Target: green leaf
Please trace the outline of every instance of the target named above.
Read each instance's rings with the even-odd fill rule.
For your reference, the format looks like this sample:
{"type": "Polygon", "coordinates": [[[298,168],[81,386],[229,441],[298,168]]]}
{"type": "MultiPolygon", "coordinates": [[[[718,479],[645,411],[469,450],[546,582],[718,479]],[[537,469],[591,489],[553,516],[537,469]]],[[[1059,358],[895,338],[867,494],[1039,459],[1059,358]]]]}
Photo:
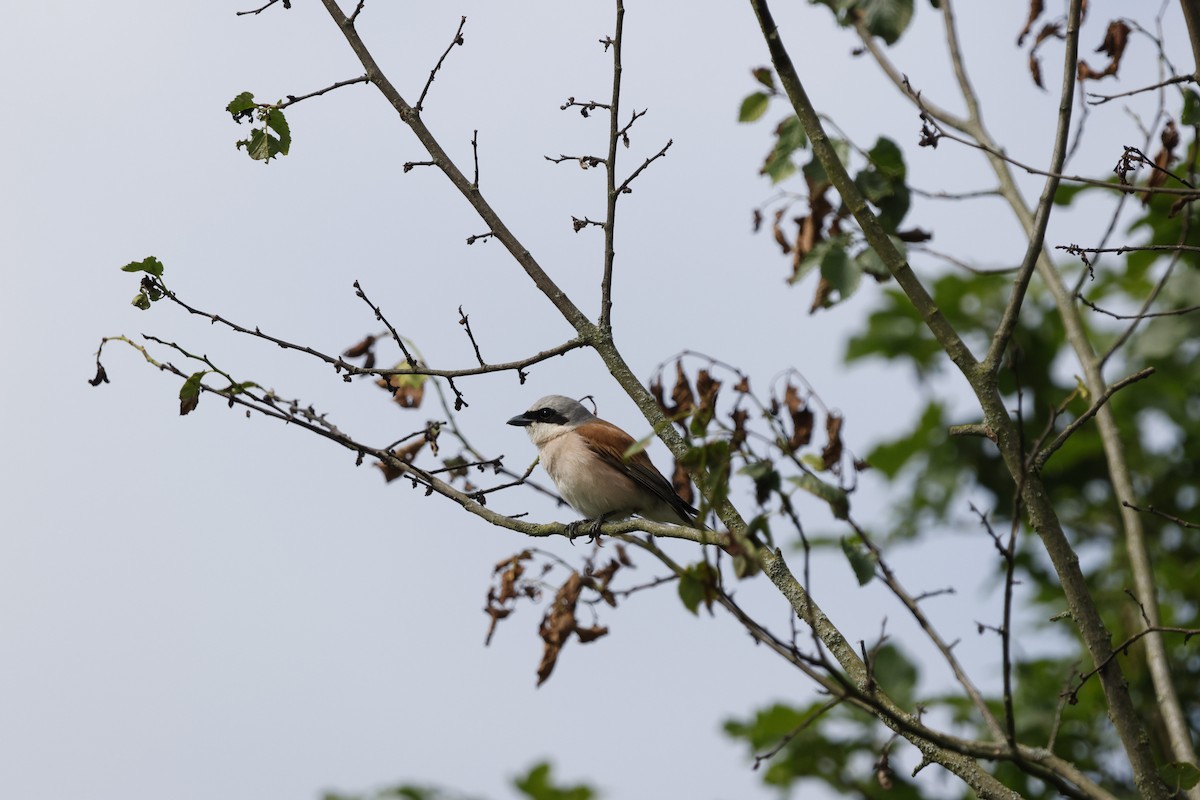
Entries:
{"type": "Polygon", "coordinates": [[[828,503],[835,518],[840,519],[847,519],[849,512],[849,502],[847,493],[843,490],[825,482],[813,475],[805,473],[793,476],[789,476],[788,480],[805,491],[828,503]]]}
{"type": "Polygon", "coordinates": [[[251,119],[253,110],[257,107],[253,99],[253,94],[247,91],[236,96],[226,107],[226,111],[230,113],[234,121],[239,123],[244,119],[251,119]]]}
{"type": "Polygon", "coordinates": [[[1183,89],[1184,100],[1180,118],[1181,124],[1191,126],[1200,125],[1200,97],[1195,90],[1189,89],[1183,89]]]}
{"type": "Polygon", "coordinates": [[[841,251],[844,256],[847,237],[841,236],[832,239],[828,239],[817,243],[796,268],[789,280],[790,284],[795,285],[804,279],[811,271],[822,266],[827,257],[835,260],[839,257],[835,254],[831,255],[831,251],[841,251]]]}
{"type": "MultiPolygon", "coordinates": [[[[831,181],[818,159],[814,156],[809,163],[804,166],[804,175],[816,186],[831,185],[831,181]]],[[[850,154],[850,147],[847,141],[835,138],[830,138],[829,143],[833,148],[840,162],[845,165],[849,162],[850,154]]]]}
{"type": "Polygon", "coordinates": [[[132,301],[132,305],[142,310],[147,310],[150,308],[151,302],[149,298],[145,292],[139,292],[132,301]]]}
{"type": "Polygon", "coordinates": [[[769,104],[770,95],[764,92],[756,92],[747,96],[743,101],[739,109],[738,118],[738,122],[751,122],[760,118],[765,112],[769,104]]]}
{"type": "Polygon", "coordinates": [[[880,173],[890,179],[903,181],[906,176],[906,166],[901,149],[891,140],[885,137],[880,137],[873,148],[868,153],[871,162],[880,173]]]}
{"type": "Polygon", "coordinates": [[[551,778],[551,766],[544,762],[536,765],[524,776],[514,779],[513,784],[523,795],[531,800],[591,800],[595,795],[595,791],[586,785],[564,786],[556,784],[551,778]]]}
{"type": "Polygon", "coordinates": [[[919,675],[919,671],[909,658],[898,648],[890,644],[886,644],[871,655],[872,673],[894,700],[903,707],[913,706],[919,675]]]}
{"type": "Polygon", "coordinates": [[[1189,790],[1200,784],[1200,770],[1196,766],[1186,762],[1170,762],[1162,766],[1161,772],[1165,781],[1170,785],[1174,785],[1177,790],[1189,790]]]}
{"type": "Polygon", "coordinates": [[[656,434],[652,432],[646,436],[634,442],[627,447],[621,456],[623,460],[628,460],[639,453],[645,450],[656,437],[656,434]]]}
{"type": "Polygon", "coordinates": [[[868,247],[858,253],[854,256],[855,261],[862,271],[876,278],[882,278],[886,279],[891,277],[890,271],[884,263],[882,259],[874,249],[868,247]]]}
{"type": "Polygon", "coordinates": [[[277,152],[281,155],[287,155],[289,151],[291,140],[290,129],[282,111],[273,107],[267,111],[265,121],[266,125],[278,135],[277,146],[277,152]]]}
{"type": "Polygon", "coordinates": [[[752,74],[756,80],[773,93],[776,91],[774,75],[770,67],[759,67],[752,70],[752,74]]]}
{"type": "Polygon", "coordinates": [[[161,277],[164,270],[163,264],[156,257],[150,256],[142,261],[129,263],[121,268],[124,272],[146,272],[156,277],[161,277]]]}
{"type": "Polygon", "coordinates": [[[694,614],[698,614],[699,604],[703,602],[710,613],[716,596],[715,590],[717,579],[716,571],[705,561],[687,566],[680,576],[678,590],[680,598],[686,608],[694,614]]]}
{"type": "Polygon", "coordinates": [[[860,586],[865,585],[874,578],[877,561],[877,557],[860,542],[857,538],[843,537],[841,541],[842,549],[847,558],[860,586]]]}
{"type": "Polygon", "coordinates": [[[873,35],[882,38],[889,46],[896,43],[911,21],[914,9],[912,0],[859,0],[857,6],[867,30],[873,35]]]}
{"type": "Polygon", "coordinates": [[[805,147],[808,142],[798,118],[794,115],[782,120],[775,130],[776,141],[759,174],[768,175],[773,183],[778,183],[794,174],[798,168],[791,157],[796,151],[805,147]]]}
{"type": "Polygon", "coordinates": [[[204,370],[192,374],[185,382],[181,388],[179,393],[180,407],[180,415],[187,415],[197,407],[199,398],[201,391],[201,384],[203,377],[210,371],[204,370]]]}
{"type": "MultiPolygon", "coordinates": [[[[862,271],[857,262],[850,259],[844,247],[838,245],[829,248],[821,260],[820,269],[822,277],[829,282],[838,294],[837,303],[849,298],[857,288],[861,281],[862,271]]],[[[827,301],[828,306],[835,303],[827,301]]]]}

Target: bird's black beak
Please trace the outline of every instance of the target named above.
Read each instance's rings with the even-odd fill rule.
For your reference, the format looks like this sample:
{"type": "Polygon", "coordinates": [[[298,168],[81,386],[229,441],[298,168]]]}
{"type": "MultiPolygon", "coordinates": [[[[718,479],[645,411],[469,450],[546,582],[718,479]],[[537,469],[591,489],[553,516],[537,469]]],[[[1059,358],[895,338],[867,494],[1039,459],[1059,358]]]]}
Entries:
{"type": "Polygon", "coordinates": [[[507,421],[508,425],[524,427],[528,426],[534,422],[527,412],[513,417],[507,421]]]}

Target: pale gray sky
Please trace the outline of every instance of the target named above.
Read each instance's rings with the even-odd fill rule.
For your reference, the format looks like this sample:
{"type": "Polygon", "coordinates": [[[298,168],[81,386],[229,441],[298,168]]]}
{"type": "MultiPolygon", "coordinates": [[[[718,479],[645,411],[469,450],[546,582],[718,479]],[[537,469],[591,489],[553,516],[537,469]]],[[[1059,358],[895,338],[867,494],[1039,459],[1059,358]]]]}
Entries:
{"type": "MultiPolygon", "coordinates": [[[[772,797],[719,725],[774,700],[810,702],[811,685],[749,640],[727,616],[692,618],[669,589],[639,595],[601,617],[613,633],[593,645],[568,646],[551,681],[535,690],[540,609],[522,607],[485,650],[483,606],[493,564],[530,543],[381,477],[329,443],[261,419],[247,420],[209,397],[187,418],[177,416],[177,383],[118,346],[104,354],[112,385],[87,387],[101,335],[151,333],[207,354],[232,373],[313,403],[347,431],[382,446],[441,412],[399,412],[378,389],[344,382],[312,361],[226,332],[160,304],[145,314],[128,305],[138,282],[118,267],[153,253],[167,265],[166,282],[191,303],[291,340],[336,352],[379,327],[350,288],[355,279],[439,368],[474,363],[455,310],[463,305],[488,360],[514,359],[568,339],[571,332],[496,243],[463,244],[483,226],[438,172],[400,168],[424,153],[375,90],[355,85],[291,108],[292,155],[264,168],[233,147],[245,133],[222,109],[244,89],[267,101],[362,74],[348,47],[317,2],[236,18],[250,4],[40,1],[13,8],[0,35],[0,80],[9,115],[0,135],[0,239],[8,287],[0,296],[4,429],[0,458],[0,783],[6,795],[29,798],[314,798],[322,788],[365,789],[401,780],[444,784],[494,798],[509,798],[508,778],[547,757],[561,778],[592,781],[609,797],[772,797]]],[[[750,209],[774,192],[757,174],[781,105],[754,127],[735,124],[737,107],[767,55],[748,6],[728,3],[630,0],[626,20],[624,108],[649,108],[622,157],[631,169],[673,137],[673,149],[642,176],[621,206],[614,321],[626,356],[640,376],[684,347],[707,352],[743,367],[760,389],[785,368],[798,367],[828,403],[847,413],[847,443],[862,453],[915,409],[923,392],[902,369],[841,367],[841,339],[861,321],[877,292],[871,286],[835,313],[808,316],[812,287],[785,288],[787,265],[768,236],[750,234],[750,209]]],[[[602,216],[603,176],[541,157],[601,151],[606,122],[558,110],[567,97],[607,99],[610,61],[596,42],[611,31],[611,3],[368,3],[359,25],[384,70],[411,101],[465,13],[467,46],[453,50],[427,101],[425,119],[454,157],[468,164],[472,129],[479,129],[481,189],[551,274],[590,314],[595,312],[601,249],[596,230],[572,233],[569,216],[602,216]]],[[[779,3],[780,26],[817,105],[863,145],[897,122],[914,185],[953,190],[987,188],[978,157],[959,148],[917,149],[917,115],[892,92],[877,92],[876,70],[821,8],[779,3]]],[[[1056,99],[1030,87],[1014,40],[1025,10],[1018,4],[962,4],[964,39],[993,132],[1024,160],[1044,163],[1056,99]]],[[[591,354],[579,353],[533,368],[525,387],[509,374],[462,382],[470,407],[460,419],[481,449],[527,465],[534,449],[503,421],[545,393],[595,394],[602,414],[641,436],[646,427],[591,354]]],[[[999,203],[966,208],[917,202],[910,219],[981,264],[1011,263],[1024,245],[999,203]]],[[[972,530],[939,543],[940,566],[952,565],[961,594],[930,611],[949,637],[975,641],[973,620],[998,618],[990,598],[991,544],[972,530]]],[[[812,590],[851,640],[874,638],[883,615],[898,639],[912,629],[874,586],[859,590],[840,556],[819,571],[812,590]]],[[[924,91],[956,108],[930,5],[918,2],[916,28],[894,55],[924,91]]],[[[895,554],[914,590],[945,585],[926,554],[895,554]]],[[[567,521],[569,513],[515,492],[492,500],[497,508],[567,521]]],[[[742,586],[738,596],[782,628],[788,612],[763,585],[742,586]]],[[[995,653],[986,644],[963,650],[984,685],[996,685],[995,653]]],[[[1088,50],[1121,3],[1093,2],[1088,50]]],[[[864,517],[880,520],[879,486],[868,482],[857,501],[864,517]]],[[[1116,157],[1083,151],[1074,168],[1102,174],[1116,157]]],[[[1074,239],[1088,222],[1056,221],[1051,238],[1074,239]]],[[[812,529],[830,522],[815,502],[803,510],[812,529]]],[[[574,558],[565,542],[536,543],[574,558]]],[[[642,558],[638,577],[661,574],[642,558]]],[[[1102,124],[1131,125],[1117,112],[1102,124]]]]}

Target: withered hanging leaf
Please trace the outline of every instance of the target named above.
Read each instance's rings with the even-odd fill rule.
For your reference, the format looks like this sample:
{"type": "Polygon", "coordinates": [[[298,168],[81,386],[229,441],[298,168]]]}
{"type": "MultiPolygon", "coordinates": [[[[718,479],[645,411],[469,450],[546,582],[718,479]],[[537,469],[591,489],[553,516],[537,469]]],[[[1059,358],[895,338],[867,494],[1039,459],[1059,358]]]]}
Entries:
{"type": "MultiPolygon", "coordinates": [[[[375,385],[392,392],[394,402],[404,408],[418,408],[423,400],[425,384],[428,376],[408,374],[394,374],[377,380],[375,385]]],[[[393,369],[404,370],[413,368],[407,360],[396,365],[393,369]]]]}
{"type": "Polygon", "coordinates": [[[820,222],[811,215],[795,219],[798,225],[797,235],[792,252],[792,281],[797,280],[802,268],[802,263],[821,238],[820,222]]]}
{"type": "Polygon", "coordinates": [[[1131,29],[1124,21],[1118,19],[1110,22],[1103,40],[1095,52],[1103,53],[1110,58],[1109,74],[1116,74],[1122,57],[1126,47],[1131,29]]]}
{"type": "MultiPolygon", "coordinates": [[[[416,456],[426,443],[425,438],[419,438],[403,447],[392,450],[391,455],[398,460],[407,464],[412,464],[416,456]]],[[[380,469],[387,483],[391,482],[405,474],[404,470],[389,462],[380,462],[375,465],[380,469]]]]}
{"type": "Polygon", "coordinates": [[[1040,65],[1040,61],[1034,52],[1031,51],[1028,58],[1028,65],[1031,76],[1034,83],[1038,88],[1044,89],[1041,73],[1040,65]]]}
{"type": "Polygon", "coordinates": [[[843,416],[831,412],[827,417],[826,426],[828,441],[822,452],[822,458],[825,468],[836,473],[840,472],[840,464],[843,452],[843,446],[840,435],[843,422],[843,416]]]}
{"type": "Polygon", "coordinates": [[[539,628],[539,634],[544,643],[543,655],[537,671],[539,686],[547,680],[556,665],[558,656],[571,633],[578,628],[575,616],[575,608],[583,587],[582,578],[578,572],[572,572],[568,579],[559,589],[539,628]]]}
{"type": "Polygon", "coordinates": [[[94,387],[99,385],[102,383],[108,383],[109,381],[105,368],[97,361],[97,371],[95,377],[88,381],[89,384],[94,387]]]}
{"type": "Polygon", "coordinates": [[[754,233],[758,233],[760,231],[763,220],[763,215],[761,210],[757,208],[753,210],[753,225],[752,229],[754,233]]]}
{"type": "Polygon", "coordinates": [[[694,395],[680,359],[676,364],[676,381],[672,391],[672,400],[674,405],[670,415],[690,414],[695,409],[694,395]]]}
{"type": "Polygon", "coordinates": [[[834,285],[822,274],[816,288],[812,302],[808,313],[812,314],[821,309],[829,306],[829,299],[833,293],[834,285]]]}
{"type": "Polygon", "coordinates": [[[594,626],[590,627],[576,627],[575,631],[581,643],[589,643],[609,633],[609,629],[604,626],[594,626]]]}
{"type": "Polygon", "coordinates": [[[785,390],[784,404],[787,408],[792,422],[793,432],[788,442],[789,452],[792,452],[810,443],[811,439],[814,421],[814,415],[805,400],[801,398],[796,387],[789,383],[785,390]]]}
{"type": "Polygon", "coordinates": [[[750,391],[748,377],[742,376],[738,382],[733,387],[736,392],[743,394],[748,394],[750,391]]]}
{"type": "Polygon", "coordinates": [[[693,418],[692,426],[694,435],[703,435],[709,423],[715,415],[717,397],[722,383],[711,376],[707,370],[701,368],[698,372],[696,383],[696,391],[699,397],[699,407],[693,418]]]}
{"type": "Polygon", "coordinates": [[[1173,119],[1169,119],[1163,129],[1160,139],[1162,146],[1167,153],[1168,157],[1173,156],[1173,150],[1180,142],[1180,135],[1176,124],[1173,119]]]}
{"type": "Polygon", "coordinates": [[[665,403],[664,392],[660,373],[655,375],[648,387],[658,406],[664,414],[669,415],[670,413],[665,403]]]}
{"type": "Polygon", "coordinates": [[[367,337],[343,351],[342,356],[349,358],[357,358],[365,355],[371,351],[375,342],[375,337],[369,334],[367,337]]]}
{"type": "Polygon", "coordinates": [[[633,568],[634,564],[628,556],[625,546],[621,543],[616,544],[617,557],[618,561],[624,566],[628,568],[633,568]]]}
{"type": "Polygon", "coordinates": [[[534,585],[522,585],[520,580],[525,570],[522,562],[532,559],[532,553],[527,549],[498,563],[494,569],[494,573],[500,576],[498,587],[489,588],[485,610],[491,619],[485,639],[485,646],[489,645],[499,620],[506,618],[512,613],[514,607],[505,605],[523,596],[535,600],[538,593],[534,585]]]}
{"type": "Polygon", "coordinates": [[[1146,185],[1148,190],[1142,193],[1140,198],[1143,206],[1148,205],[1154,193],[1149,190],[1164,185],[1168,176],[1166,171],[1174,159],[1173,149],[1178,145],[1180,138],[1174,120],[1168,120],[1160,137],[1162,146],[1155,156],[1154,161],[1155,168],[1151,171],[1146,185]]]}
{"type": "Polygon", "coordinates": [[[781,208],[775,213],[772,228],[775,241],[780,247],[784,255],[788,254],[791,250],[791,245],[786,234],[783,229],[781,224],[782,218],[787,209],[781,208]]]}
{"type": "Polygon", "coordinates": [[[900,241],[908,243],[920,243],[928,241],[933,238],[933,234],[918,227],[905,230],[897,231],[896,236],[900,241]]]}
{"type": "Polygon", "coordinates": [[[1037,20],[1043,12],[1044,8],[1043,0],[1030,0],[1030,5],[1027,20],[1018,37],[1017,42],[1018,47],[1022,46],[1025,39],[1031,30],[1037,20]]]}
{"type": "Polygon", "coordinates": [[[729,414],[735,426],[730,438],[730,446],[731,450],[735,450],[743,444],[747,438],[746,422],[748,418],[748,412],[744,409],[736,408],[729,414]]]}
{"type": "Polygon", "coordinates": [[[1035,50],[1039,46],[1046,40],[1050,38],[1065,39],[1065,34],[1064,34],[1061,22],[1056,22],[1052,23],[1048,23],[1040,29],[1033,46],[1035,50]]]}

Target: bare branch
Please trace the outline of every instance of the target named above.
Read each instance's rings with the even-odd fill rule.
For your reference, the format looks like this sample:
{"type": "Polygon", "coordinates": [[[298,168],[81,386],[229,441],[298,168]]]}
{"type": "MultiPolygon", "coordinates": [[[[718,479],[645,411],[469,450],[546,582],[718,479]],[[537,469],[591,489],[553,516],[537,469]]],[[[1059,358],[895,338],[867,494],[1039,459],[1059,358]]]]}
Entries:
{"type": "Polygon", "coordinates": [[[544,156],[545,160],[558,164],[567,161],[576,161],[582,169],[586,169],[593,168],[606,163],[605,159],[594,156],[571,156],[560,154],[558,157],[544,156]]]}
{"type": "Polygon", "coordinates": [[[1127,501],[1122,501],[1123,506],[1140,513],[1149,513],[1158,516],[1183,527],[1196,529],[1200,528],[1200,523],[1194,523],[1166,513],[1157,509],[1152,505],[1148,505],[1144,508],[1135,505],[1127,501]]]}
{"type": "Polygon", "coordinates": [[[1190,75],[1177,75],[1152,85],[1109,95],[1087,92],[1088,104],[1094,106],[1103,104],[1113,100],[1151,91],[1181,83],[1197,83],[1197,76],[1189,74],[1190,75]]]}
{"type": "Polygon", "coordinates": [[[655,161],[665,156],[673,143],[673,139],[667,142],[663,148],[654,155],[648,158],[630,175],[625,179],[617,190],[617,195],[628,193],[632,191],[629,187],[632,182],[647,168],[655,161]]]}
{"type": "MultiPolygon", "coordinates": [[[[269,0],[264,5],[256,9],[236,12],[236,16],[249,15],[257,15],[279,2],[281,2],[281,0],[269,0]]],[[[291,0],[282,0],[284,8],[289,10],[291,7],[291,0]]]]}
{"type": "Polygon", "coordinates": [[[1055,176],[1062,168],[1066,157],[1074,93],[1082,0],[1072,0],[1069,7],[1063,73],[1059,100],[1057,128],[1050,161],[1050,168],[1036,210],[1024,257],[1000,323],[994,335],[981,367],[995,375],[1000,369],[1005,351],[1015,330],[1025,295],[1043,249],[1045,234],[1060,179],[1055,176]]]}
{"type": "Polygon", "coordinates": [[[1040,472],[1049,458],[1081,427],[1097,414],[1108,400],[1118,391],[1132,384],[1147,378],[1155,372],[1154,367],[1147,367],[1109,386],[1093,405],[1071,423],[1048,445],[1034,456],[1030,469],[1035,472],[1040,472]]]}
{"type": "Polygon", "coordinates": [[[424,110],[423,104],[429,90],[437,74],[446,58],[454,47],[463,45],[464,41],[462,34],[467,18],[466,16],[462,16],[457,30],[451,42],[438,60],[431,72],[426,82],[414,107],[415,111],[419,113],[424,110]]]}
{"type": "Polygon", "coordinates": [[[484,361],[481,355],[480,350],[470,326],[468,315],[464,314],[461,304],[458,309],[460,315],[459,324],[464,327],[474,350],[478,362],[481,367],[486,366],[484,361]]]}
{"type": "Polygon", "coordinates": [[[567,110],[568,108],[577,107],[581,109],[580,114],[585,118],[589,117],[591,112],[597,109],[601,109],[610,110],[609,104],[602,103],[595,101],[578,102],[573,96],[567,98],[564,104],[560,106],[560,110],[567,110]]]}
{"type": "Polygon", "coordinates": [[[341,87],[361,83],[366,83],[371,80],[367,75],[363,75],[356,78],[340,81],[324,88],[307,94],[298,96],[292,95],[287,95],[285,101],[275,106],[279,110],[299,102],[314,97],[319,96],[341,87]]]}

